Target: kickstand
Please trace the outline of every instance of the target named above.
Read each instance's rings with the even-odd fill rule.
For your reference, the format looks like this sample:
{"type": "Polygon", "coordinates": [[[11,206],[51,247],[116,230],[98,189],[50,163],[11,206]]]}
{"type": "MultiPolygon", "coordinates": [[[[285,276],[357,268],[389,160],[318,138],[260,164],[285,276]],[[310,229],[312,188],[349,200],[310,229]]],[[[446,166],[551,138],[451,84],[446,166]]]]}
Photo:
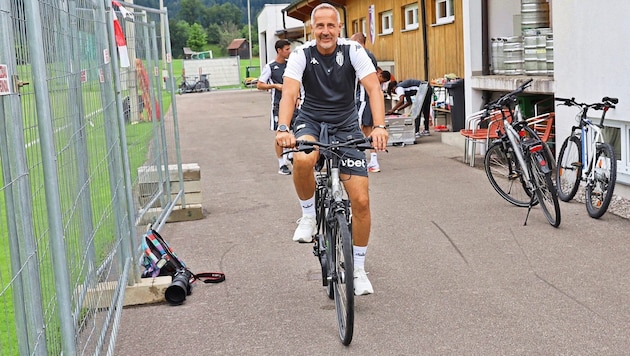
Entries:
{"type": "Polygon", "coordinates": [[[528,218],[531,210],[533,206],[534,202],[536,198],[536,195],[534,194],[532,194],[528,208],[524,224],[525,227],[527,224],[528,218]]]}

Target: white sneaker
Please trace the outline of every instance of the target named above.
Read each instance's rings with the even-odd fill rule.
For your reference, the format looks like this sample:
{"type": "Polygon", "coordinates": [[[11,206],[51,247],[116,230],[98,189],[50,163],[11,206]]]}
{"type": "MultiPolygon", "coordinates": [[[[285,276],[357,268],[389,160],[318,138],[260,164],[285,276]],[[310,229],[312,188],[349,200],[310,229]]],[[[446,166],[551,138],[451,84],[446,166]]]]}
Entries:
{"type": "Polygon", "coordinates": [[[374,163],[375,162],[370,162],[370,164],[368,164],[368,172],[371,173],[376,173],[381,171],[378,162],[374,163]]]}
{"type": "Polygon", "coordinates": [[[374,294],[373,288],[370,282],[364,269],[358,267],[354,269],[353,274],[354,280],[353,278],[354,288],[354,294],[358,296],[361,295],[374,294]]]}
{"type": "Polygon", "coordinates": [[[307,243],[312,241],[313,237],[317,232],[317,226],[316,217],[314,216],[306,215],[297,220],[298,225],[299,224],[294,233],[293,240],[297,242],[307,243]]]}

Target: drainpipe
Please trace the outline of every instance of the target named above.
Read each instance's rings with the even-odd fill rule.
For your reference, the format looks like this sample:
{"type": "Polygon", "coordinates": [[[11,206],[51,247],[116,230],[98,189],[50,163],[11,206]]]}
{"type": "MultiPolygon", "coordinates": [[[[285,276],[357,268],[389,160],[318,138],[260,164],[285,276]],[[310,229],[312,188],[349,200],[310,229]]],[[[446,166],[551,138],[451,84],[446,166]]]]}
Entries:
{"type": "Polygon", "coordinates": [[[426,7],[425,0],[421,0],[422,16],[423,40],[424,70],[424,77],[426,81],[430,81],[429,77],[429,66],[428,45],[427,24],[427,20],[426,7]]]}
{"type": "Polygon", "coordinates": [[[482,28],[482,75],[490,75],[489,51],[489,37],[488,4],[488,0],[482,0],[481,4],[482,28]]]}

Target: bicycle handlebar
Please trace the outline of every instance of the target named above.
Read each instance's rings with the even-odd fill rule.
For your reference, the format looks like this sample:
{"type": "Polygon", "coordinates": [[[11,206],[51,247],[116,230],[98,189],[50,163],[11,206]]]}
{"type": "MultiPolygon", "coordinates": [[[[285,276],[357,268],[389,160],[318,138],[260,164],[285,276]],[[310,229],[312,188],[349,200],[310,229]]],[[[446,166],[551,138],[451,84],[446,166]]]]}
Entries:
{"type": "Polygon", "coordinates": [[[297,148],[290,150],[284,153],[293,152],[311,152],[314,148],[316,146],[320,147],[320,149],[329,150],[336,148],[349,147],[356,148],[362,151],[369,149],[373,149],[373,146],[371,145],[372,139],[371,137],[365,137],[351,140],[344,142],[322,143],[324,142],[301,140],[297,140],[296,143],[297,148]]]}
{"type": "Polygon", "coordinates": [[[607,110],[611,108],[615,109],[615,105],[619,102],[618,98],[614,98],[606,96],[606,97],[602,98],[601,102],[589,104],[585,103],[580,103],[576,102],[574,97],[570,98],[571,99],[566,98],[562,98],[556,97],[554,101],[558,101],[561,103],[558,105],[573,106],[579,106],[582,108],[592,108],[595,110],[607,110]]]}
{"type": "Polygon", "coordinates": [[[485,105],[486,110],[495,109],[500,109],[512,103],[516,97],[523,92],[526,88],[530,86],[533,80],[530,78],[523,83],[515,90],[502,96],[494,101],[489,103],[485,105]]]}

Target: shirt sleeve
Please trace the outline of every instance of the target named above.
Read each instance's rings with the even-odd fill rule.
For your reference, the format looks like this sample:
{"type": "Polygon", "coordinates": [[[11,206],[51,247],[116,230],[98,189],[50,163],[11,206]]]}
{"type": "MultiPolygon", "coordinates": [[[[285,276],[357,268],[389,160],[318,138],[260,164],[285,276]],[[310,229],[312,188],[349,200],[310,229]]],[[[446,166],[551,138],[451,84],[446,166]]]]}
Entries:
{"type": "Polygon", "coordinates": [[[283,77],[287,77],[299,81],[301,84],[304,71],[306,67],[306,59],[305,54],[303,48],[297,48],[290,54],[285,71],[283,77]]]}
{"type": "Polygon", "coordinates": [[[270,84],[269,82],[271,75],[271,69],[269,64],[266,64],[263,68],[258,80],[264,83],[270,84]]]}
{"type": "MultiPolygon", "coordinates": [[[[357,43],[354,45],[350,45],[350,59],[355,69],[356,75],[359,80],[361,80],[368,75],[377,72],[369,56],[364,48],[357,43]]],[[[352,43],[352,41],[349,42],[352,43]]]]}

